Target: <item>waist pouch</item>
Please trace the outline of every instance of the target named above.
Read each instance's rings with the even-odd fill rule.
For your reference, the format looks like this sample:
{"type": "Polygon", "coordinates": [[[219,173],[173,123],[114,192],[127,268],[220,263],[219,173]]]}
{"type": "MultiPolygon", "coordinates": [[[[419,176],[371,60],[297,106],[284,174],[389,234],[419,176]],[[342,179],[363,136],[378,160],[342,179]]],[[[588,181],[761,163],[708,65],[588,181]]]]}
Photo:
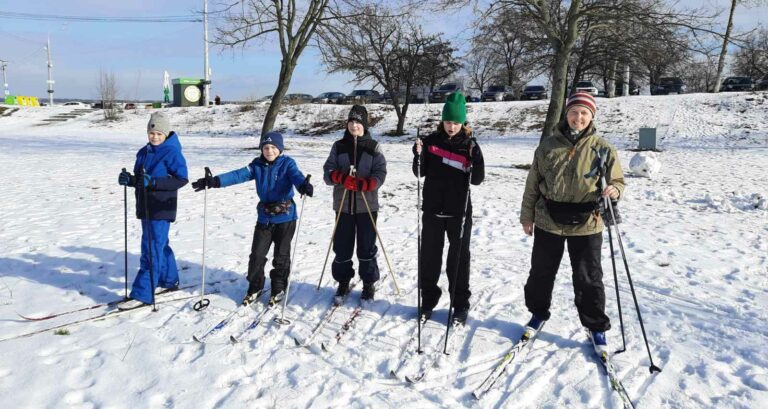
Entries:
{"type": "Polygon", "coordinates": [[[590,215],[595,212],[597,203],[595,202],[580,203],[560,202],[545,199],[545,203],[550,216],[555,223],[563,225],[580,225],[586,223],[589,219],[590,215]]]}
{"type": "Polygon", "coordinates": [[[292,201],[287,201],[283,202],[259,203],[259,207],[261,207],[269,216],[273,216],[287,213],[290,211],[293,204],[292,201]]]}

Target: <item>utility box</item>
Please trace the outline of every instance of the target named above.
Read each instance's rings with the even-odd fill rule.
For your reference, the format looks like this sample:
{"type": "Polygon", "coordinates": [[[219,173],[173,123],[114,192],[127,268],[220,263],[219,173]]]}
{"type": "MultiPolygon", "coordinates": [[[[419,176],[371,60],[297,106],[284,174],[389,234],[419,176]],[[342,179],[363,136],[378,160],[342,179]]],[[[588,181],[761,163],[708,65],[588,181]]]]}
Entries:
{"type": "Polygon", "coordinates": [[[203,88],[204,80],[196,78],[177,78],[172,80],[174,106],[179,107],[199,106],[204,104],[203,97],[203,88]]]}
{"type": "Polygon", "coordinates": [[[657,139],[656,128],[639,128],[639,150],[657,150],[657,139]]]}

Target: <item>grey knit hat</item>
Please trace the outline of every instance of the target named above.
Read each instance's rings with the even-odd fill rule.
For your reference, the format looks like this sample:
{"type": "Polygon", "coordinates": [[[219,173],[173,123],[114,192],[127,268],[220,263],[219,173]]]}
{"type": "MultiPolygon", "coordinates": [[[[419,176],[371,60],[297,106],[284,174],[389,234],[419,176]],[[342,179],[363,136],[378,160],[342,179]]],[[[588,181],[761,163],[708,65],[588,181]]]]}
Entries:
{"type": "Polygon", "coordinates": [[[147,125],[147,133],[154,131],[158,131],[162,133],[167,136],[170,134],[170,125],[169,121],[167,117],[163,112],[157,112],[152,114],[149,121],[147,125]]]}

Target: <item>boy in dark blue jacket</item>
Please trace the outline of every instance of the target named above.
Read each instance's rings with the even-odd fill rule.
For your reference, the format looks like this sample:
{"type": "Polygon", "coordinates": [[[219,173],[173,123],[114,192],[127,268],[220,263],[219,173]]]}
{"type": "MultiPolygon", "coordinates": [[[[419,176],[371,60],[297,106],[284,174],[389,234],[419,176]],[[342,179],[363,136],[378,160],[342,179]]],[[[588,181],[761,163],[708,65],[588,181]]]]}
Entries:
{"type": "Polygon", "coordinates": [[[248,166],[213,177],[201,178],[191,184],[197,192],[209,188],[220,188],[254,180],[260,201],[257,205],[258,218],[254,233],[248,268],[249,287],[242,303],[247,305],[256,300],[264,287],[265,277],[264,268],[267,261],[266,256],[272,243],[274,243],[273,268],[270,272],[271,286],[271,304],[280,301],[284,296],[290,269],[290,244],[295,231],[297,216],[296,205],[292,198],[294,185],[301,195],[313,196],[313,187],[300,171],[292,158],[282,154],[284,148],[282,135],[277,132],[269,132],[262,137],[259,147],[262,153],[260,157],[253,160],[248,166]]]}
{"type": "Polygon", "coordinates": [[[130,309],[154,302],[153,292],[158,287],[168,289],[178,287],[179,277],[174,254],[169,245],[169,229],[171,222],[175,221],[177,206],[177,190],[188,183],[188,173],[186,163],[178,136],[170,130],[169,120],[162,112],[151,114],[147,129],[149,143],[140,149],[136,156],[133,175],[126,171],[121,172],[118,180],[120,185],[135,187],[136,207],[136,217],[142,221],[142,231],[140,267],[133,284],[130,299],[119,304],[118,309],[130,309]]]}

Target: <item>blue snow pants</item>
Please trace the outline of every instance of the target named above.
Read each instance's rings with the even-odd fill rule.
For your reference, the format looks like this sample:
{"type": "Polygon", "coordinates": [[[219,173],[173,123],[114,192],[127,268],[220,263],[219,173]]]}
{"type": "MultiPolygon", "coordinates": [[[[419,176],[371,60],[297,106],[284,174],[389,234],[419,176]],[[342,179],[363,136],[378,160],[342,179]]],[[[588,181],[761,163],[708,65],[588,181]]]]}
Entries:
{"type": "Polygon", "coordinates": [[[140,267],[134,281],[130,297],[149,305],[153,301],[152,288],[172,288],[179,285],[179,276],[174,254],[169,245],[169,235],[170,221],[166,220],[150,220],[142,219],[142,229],[141,248],[140,267]],[[150,229],[152,240],[151,246],[152,266],[152,273],[154,280],[154,287],[150,279],[150,268],[149,257],[150,244],[149,233],[150,229]]]}

